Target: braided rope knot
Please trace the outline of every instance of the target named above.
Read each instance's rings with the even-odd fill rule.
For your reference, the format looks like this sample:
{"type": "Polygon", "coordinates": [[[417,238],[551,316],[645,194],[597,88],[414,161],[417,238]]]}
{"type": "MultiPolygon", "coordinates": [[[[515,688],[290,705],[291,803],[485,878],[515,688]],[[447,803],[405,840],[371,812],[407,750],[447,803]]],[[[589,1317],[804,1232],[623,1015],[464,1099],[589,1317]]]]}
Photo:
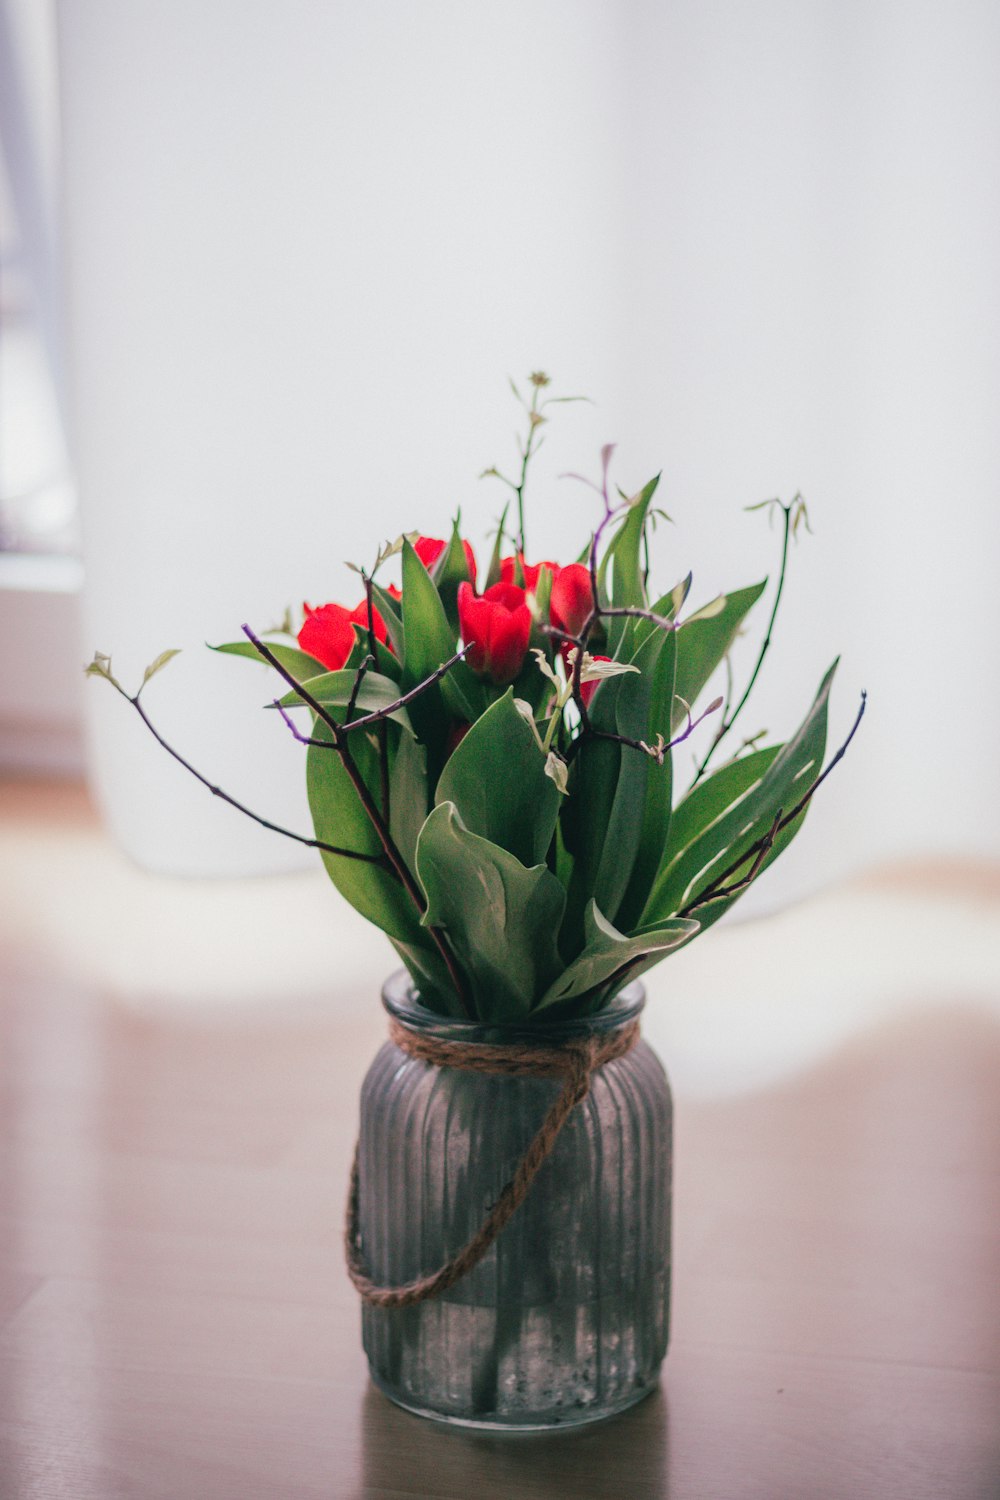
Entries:
{"type": "Polygon", "coordinates": [[[410,1057],[434,1066],[501,1076],[563,1077],[564,1083],[506,1185],[471,1239],[439,1269],[398,1287],[380,1286],[369,1277],[362,1264],[359,1216],[359,1167],[357,1147],[352,1166],[345,1227],[345,1247],[348,1275],[366,1304],[385,1308],[411,1306],[445,1292],[479,1263],[525,1198],[535,1177],[552,1150],[570,1114],[589,1094],[593,1073],[606,1064],[627,1054],[639,1039],[639,1023],[635,1020],[602,1036],[591,1035],[556,1046],[538,1046],[527,1043],[503,1045],[454,1041],[416,1033],[393,1017],[389,1026],[390,1040],[410,1057]]]}

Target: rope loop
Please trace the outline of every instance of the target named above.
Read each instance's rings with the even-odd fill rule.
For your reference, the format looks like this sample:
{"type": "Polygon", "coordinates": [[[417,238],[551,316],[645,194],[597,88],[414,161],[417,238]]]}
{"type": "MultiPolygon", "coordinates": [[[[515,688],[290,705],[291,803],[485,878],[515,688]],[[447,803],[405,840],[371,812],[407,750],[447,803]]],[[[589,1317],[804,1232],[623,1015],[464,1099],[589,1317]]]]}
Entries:
{"type": "Polygon", "coordinates": [[[552,1151],[570,1114],[588,1095],[595,1070],[627,1054],[639,1039],[639,1022],[635,1020],[602,1036],[592,1035],[557,1046],[503,1045],[459,1042],[415,1033],[393,1016],[389,1029],[391,1041],[410,1057],[438,1067],[512,1077],[562,1077],[565,1082],[509,1180],[472,1238],[438,1270],[397,1287],[380,1286],[369,1277],[362,1262],[359,1216],[359,1160],[356,1146],[351,1173],[345,1227],[346,1260],[349,1277],[366,1304],[385,1308],[411,1306],[441,1294],[478,1265],[525,1198],[536,1175],[552,1151]]]}

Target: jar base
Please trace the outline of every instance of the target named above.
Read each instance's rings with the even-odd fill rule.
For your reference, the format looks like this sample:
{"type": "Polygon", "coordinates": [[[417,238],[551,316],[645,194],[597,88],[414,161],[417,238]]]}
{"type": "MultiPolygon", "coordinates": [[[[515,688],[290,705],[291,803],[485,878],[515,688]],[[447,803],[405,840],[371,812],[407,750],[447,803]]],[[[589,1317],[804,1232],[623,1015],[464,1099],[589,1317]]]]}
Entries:
{"type": "Polygon", "coordinates": [[[617,1416],[648,1397],[659,1386],[659,1371],[653,1380],[629,1393],[614,1404],[599,1409],[570,1407],[553,1413],[550,1417],[530,1417],[526,1419],[465,1417],[426,1408],[402,1396],[385,1384],[370,1370],[370,1377],[373,1383],[393,1404],[412,1414],[448,1426],[497,1433],[523,1434],[547,1432],[590,1425],[617,1416]]]}

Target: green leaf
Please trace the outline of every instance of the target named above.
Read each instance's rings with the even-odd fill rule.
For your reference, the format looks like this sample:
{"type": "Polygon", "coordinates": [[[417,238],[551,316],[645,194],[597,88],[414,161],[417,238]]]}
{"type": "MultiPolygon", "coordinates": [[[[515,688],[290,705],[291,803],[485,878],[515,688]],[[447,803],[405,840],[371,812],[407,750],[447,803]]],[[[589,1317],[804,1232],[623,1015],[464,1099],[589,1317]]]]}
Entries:
{"type": "MultiPolygon", "coordinates": [[[[631,931],[637,923],[652,889],[671,830],[672,774],[672,754],[668,751],[662,766],[649,761],[642,807],[641,824],[631,875],[626,892],[615,914],[615,920],[625,931],[631,931]]],[[[646,654],[650,649],[650,642],[658,638],[661,643],[650,670],[651,678],[647,711],[647,729],[642,737],[652,744],[660,734],[669,742],[671,713],[673,701],[677,634],[660,631],[643,639],[641,650],[646,654]]]]}
{"type": "Polygon", "coordinates": [[[621,978],[618,988],[632,976],[632,969],[637,961],[648,955],[662,956],[683,944],[699,930],[699,922],[685,919],[668,922],[639,936],[627,937],[603,916],[593,899],[588,906],[585,918],[585,942],[581,952],[544,994],[535,1010],[541,1010],[564,1001],[605,989],[621,978]]]}
{"type": "Polygon", "coordinates": [[[421,1003],[429,1009],[448,1016],[466,1018],[466,1014],[456,994],[446,967],[436,948],[426,948],[391,939],[394,948],[409,972],[421,1003]]]}
{"type": "MultiPolygon", "coordinates": [[[[403,631],[406,642],[401,683],[407,690],[427,679],[456,650],[456,634],[448,623],[439,593],[427,570],[408,541],[404,540],[402,552],[402,601],[403,631]]],[[[428,749],[428,769],[433,785],[445,759],[449,715],[471,722],[476,716],[475,707],[467,701],[459,682],[450,674],[424,691],[411,705],[410,714],[418,736],[428,749]]]]}
{"type": "Polygon", "coordinates": [[[100,677],[106,680],[120,692],[125,693],[111,669],[111,657],[105,653],[95,652],[94,658],[84,669],[84,675],[100,677]]]}
{"type": "Polygon", "coordinates": [[[513,690],[509,688],[471,727],[445,765],[435,793],[435,803],[453,802],[465,828],[506,850],[528,867],[544,861],[554,832],[560,802],[559,789],[546,772],[546,758],[535,731],[515,706],[513,690]]]}
{"type": "Polygon", "coordinates": [[[180,647],[163,651],[146,667],[143,678],[142,687],[172,659],[180,653],[180,647]]]}
{"type": "MultiPolygon", "coordinates": [[[[616,607],[643,607],[647,604],[641,564],[641,549],[649,505],[661,479],[659,474],[646,484],[628,511],[624,521],[616,533],[608,549],[611,560],[611,602],[616,607]]],[[[617,643],[613,631],[608,632],[613,645],[617,643]]]]}
{"type": "MultiPolygon", "coordinates": [[[[324,743],[308,748],[306,766],[307,793],[316,836],[323,841],[365,853],[380,854],[381,844],[336,751],[326,747],[332,737],[329,728],[321,721],[314,722],[313,737],[324,743]]],[[[323,863],[335,886],[356,909],[395,940],[427,948],[431,940],[420,925],[418,911],[396,876],[383,867],[322,852],[323,863]]],[[[365,783],[377,803],[381,792],[377,748],[364,730],[352,736],[351,751],[365,783]]]]}
{"type": "MultiPolygon", "coordinates": [[[[823,679],[814,702],[798,731],[772,758],[755,785],[706,826],[673,858],[658,878],[643,917],[643,923],[656,922],[681,910],[698,891],[704,891],[714,878],[769,831],[779,810],[790,812],[820,772],[825,751],[827,707],[836,661],[823,679]]],[[[760,767],[771,752],[766,750],[721,769],[711,781],[730,774],[734,789],[738,786],[737,767],[747,776],[760,767]]],[[[736,897],[722,897],[698,909],[698,918],[704,929],[718,919],[736,897]]],[[[804,819],[805,811],[780,833],[762,868],[766,867],[791,841],[804,819]]],[[[674,833],[683,835],[685,824],[699,815],[697,807],[685,810],[683,802],[675,818],[674,833]]],[[[712,787],[713,806],[723,795],[723,787],[712,787]]],[[[734,881],[747,871],[741,870],[733,876],[734,881]]]]}
{"type": "Polygon", "coordinates": [[[441,599],[453,639],[457,639],[459,633],[457,603],[457,593],[460,582],[469,581],[475,589],[476,579],[470,578],[465,552],[459,532],[459,521],[456,517],[448,543],[436,562],[433,571],[433,581],[441,599]]]}
{"type": "MultiPolygon", "coordinates": [[[[401,663],[405,653],[405,638],[400,603],[379,584],[372,580],[373,601],[385,623],[388,637],[397,658],[401,663]]],[[[401,544],[408,545],[407,538],[401,538],[401,544]]]]}
{"type": "MultiPolygon", "coordinates": [[[[630,746],[620,746],[619,767],[614,797],[592,894],[601,910],[615,920],[631,879],[643,831],[646,796],[650,781],[661,781],[666,772],[669,797],[669,767],[656,765],[648,755],[630,746]]],[[[617,679],[617,691],[614,701],[614,732],[632,739],[650,741],[650,719],[655,670],[668,639],[667,633],[659,632],[647,640],[632,663],[639,671],[617,679]]]]}
{"type": "MultiPolygon", "coordinates": [[[[280,643],[266,642],[268,649],[288,672],[301,683],[324,672],[323,664],[309,654],[296,647],[291,647],[280,643]]],[[[248,639],[216,645],[210,645],[210,649],[221,653],[230,654],[247,658],[262,666],[268,665],[248,639]]]]}
{"type": "Polygon", "coordinates": [[[488,588],[500,581],[502,547],[505,536],[505,527],[509,506],[509,502],[502,511],[487,573],[484,589],[488,588]]]}
{"type": "Polygon", "coordinates": [[[562,885],[543,864],[528,868],[508,852],[466,829],[453,803],[444,801],[429,814],[417,844],[417,871],[429,905],[423,922],[441,927],[472,984],[475,1003],[481,1018],[503,1022],[525,1017],[556,976],[561,966],[555,940],[566,900],[562,885]]]}
{"type": "Polygon", "coordinates": [[[752,752],[725,765],[695,784],[673,811],[669,831],[669,838],[664,841],[655,880],[662,882],[694,843],[759,782],[783,746],[775,745],[752,752]]]}
{"type": "Polygon", "coordinates": [[[427,780],[425,748],[410,734],[391,735],[390,760],[390,833],[409,869],[415,869],[416,847],[419,834],[429,810],[429,792],[427,780]]]}
{"type": "MultiPolygon", "coordinates": [[[[346,707],[353,692],[357,674],[352,670],[343,669],[336,672],[325,672],[300,684],[323,707],[346,707]]],[[[356,717],[386,709],[400,698],[400,690],[397,684],[375,672],[368,672],[363,679],[356,702],[356,717]]],[[[288,690],[278,702],[284,708],[299,706],[305,701],[297,690],[288,690]]],[[[391,718],[412,733],[413,729],[406,708],[398,708],[393,711],[391,718]]]]}
{"type": "Polygon", "coordinates": [[[687,711],[682,700],[693,706],[703,688],[730,648],[743,620],[766,586],[766,579],[759,584],[732,592],[722,597],[717,614],[686,620],[677,631],[677,656],[675,680],[676,699],[672,716],[672,729],[676,730],[685,720],[687,711]]]}

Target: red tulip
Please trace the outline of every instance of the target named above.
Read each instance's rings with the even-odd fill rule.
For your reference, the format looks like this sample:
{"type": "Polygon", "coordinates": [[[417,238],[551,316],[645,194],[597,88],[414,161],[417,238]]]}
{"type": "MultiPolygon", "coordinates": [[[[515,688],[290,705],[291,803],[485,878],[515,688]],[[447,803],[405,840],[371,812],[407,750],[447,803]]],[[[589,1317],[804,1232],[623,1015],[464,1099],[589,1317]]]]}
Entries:
{"type": "Polygon", "coordinates": [[[518,553],[517,558],[509,557],[501,559],[500,568],[501,582],[517,585],[516,565],[519,561],[524,579],[524,586],[527,592],[537,593],[540,572],[543,567],[548,568],[554,577],[560,572],[560,564],[547,560],[535,565],[528,565],[525,561],[523,553],[518,553]]]}
{"type": "MultiPolygon", "coordinates": [[[[419,535],[413,546],[417,556],[429,572],[442,554],[447,544],[443,539],[436,539],[419,535]]],[[[476,559],[470,543],[466,540],[461,543],[464,550],[469,578],[474,584],[477,574],[476,559]]]]}
{"type": "Polygon", "coordinates": [[[466,659],[476,673],[490,676],[495,683],[504,685],[512,681],[519,673],[527,651],[532,621],[525,599],[525,591],[515,585],[502,582],[495,584],[480,597],[476,595],[471,584],[463,581],[459,586],[457,598],[460,627],[463,640],[469,645],[466,659]]]}
{"type": "MultiPolygon", "coordinates": [[[[316,658],[330,671],[342,670],[350,655],[356,638],[354,627],[356,623],[366,630],[368,625],[368,600],[363,600],[352,612],[333,602],[314,609],[304,603],[305,619],[296,639],[301,649],[316,658]]],[[[373,606],[372,615],[375,637],[383,643],[387,643],[387,629],[379,612],[373,606]]]]}
{"type": "Polygon", "coordinates": [[[550,601],[550,615],[552,624],[571,635],[578,636],[591,613],[593,608],[593,596],[589,569],[581,563],[574,563],[560,569],[553,584],[550,601]]]}

